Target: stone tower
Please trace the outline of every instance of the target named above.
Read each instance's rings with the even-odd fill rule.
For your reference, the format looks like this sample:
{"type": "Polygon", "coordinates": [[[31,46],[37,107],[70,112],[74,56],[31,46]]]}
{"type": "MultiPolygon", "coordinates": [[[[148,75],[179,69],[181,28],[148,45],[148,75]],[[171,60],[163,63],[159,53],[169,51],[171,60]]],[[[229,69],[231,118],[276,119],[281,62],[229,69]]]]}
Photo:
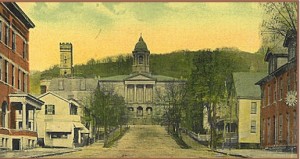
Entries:
{"type": "Polygon", "coordinates": [[[142,37],[141,35],[139,39],[139,40],[136,44],[134,50],[132,51],[133,55],[133,59],[132,72],[135,73],[149,73],[149,60],[150,52],[147,47],[147,46],[142,37]]]}
{"type": "Polygon", "coordinates": [[[60,43],[60,75],[66,77],[74,76],[73,75],[73,53],[72,44],[70,43],[60,43]]]}

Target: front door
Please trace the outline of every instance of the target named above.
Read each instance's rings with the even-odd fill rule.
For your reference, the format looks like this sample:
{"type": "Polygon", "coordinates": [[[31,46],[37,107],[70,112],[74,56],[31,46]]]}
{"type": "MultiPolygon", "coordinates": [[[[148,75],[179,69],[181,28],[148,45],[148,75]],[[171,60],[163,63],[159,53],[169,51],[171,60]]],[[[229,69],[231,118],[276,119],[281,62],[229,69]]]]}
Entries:
{"type": "Polygon", "coordinates": [[[13,139],[12,142],[12,146],[13,150],[20,150],[20,139],[13,139]]]}

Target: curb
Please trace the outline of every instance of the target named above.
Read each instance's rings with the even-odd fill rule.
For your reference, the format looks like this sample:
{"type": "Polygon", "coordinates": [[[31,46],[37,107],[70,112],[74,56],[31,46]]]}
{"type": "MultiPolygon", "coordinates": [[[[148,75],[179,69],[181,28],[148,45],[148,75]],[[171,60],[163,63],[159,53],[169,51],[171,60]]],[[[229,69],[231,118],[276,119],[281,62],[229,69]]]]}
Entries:
{"type": "Polygon", "coordinates": [[[37,158],[51,156],[59,155],[69,153],[80,151],[82,150],[80,149],[76,150],[74,150],[62,152],[56,153],[42,154],[43,155],[29,156],[25,158],[37,158]]]}
{"type": "Polygon", "coordinates": [[[222,154],[231,156],[235,157],[244,158],[252,158],[248,156],[244,156],[239,154],[233,154],[225,152],[215,150],[211,150],[211,151],[222,154]]]}

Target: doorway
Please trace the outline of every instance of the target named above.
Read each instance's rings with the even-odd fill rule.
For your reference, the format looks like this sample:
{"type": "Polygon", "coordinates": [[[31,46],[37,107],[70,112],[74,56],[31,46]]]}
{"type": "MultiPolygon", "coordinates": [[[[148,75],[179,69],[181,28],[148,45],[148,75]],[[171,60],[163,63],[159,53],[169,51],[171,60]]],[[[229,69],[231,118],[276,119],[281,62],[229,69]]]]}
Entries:
{"type": "Polygon", "coordinates": [[[20,139],[13,139],[12,142],[12,149],[15,150],[20,150],[20,139]]]}

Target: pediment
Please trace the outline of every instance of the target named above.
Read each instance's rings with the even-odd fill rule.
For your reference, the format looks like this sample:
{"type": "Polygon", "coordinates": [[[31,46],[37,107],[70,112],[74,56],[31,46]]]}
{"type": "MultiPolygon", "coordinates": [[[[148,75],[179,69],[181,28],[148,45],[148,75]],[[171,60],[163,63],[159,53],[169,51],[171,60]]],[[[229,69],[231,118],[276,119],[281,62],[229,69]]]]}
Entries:
{"type": "Polygon", "coordinates": [[[136,74],[138,75],[133,75],[129,77],[126,79],[124,80],[127,81],[154,81],[155,79],[150,76],[141,74],[136,74]]]}

